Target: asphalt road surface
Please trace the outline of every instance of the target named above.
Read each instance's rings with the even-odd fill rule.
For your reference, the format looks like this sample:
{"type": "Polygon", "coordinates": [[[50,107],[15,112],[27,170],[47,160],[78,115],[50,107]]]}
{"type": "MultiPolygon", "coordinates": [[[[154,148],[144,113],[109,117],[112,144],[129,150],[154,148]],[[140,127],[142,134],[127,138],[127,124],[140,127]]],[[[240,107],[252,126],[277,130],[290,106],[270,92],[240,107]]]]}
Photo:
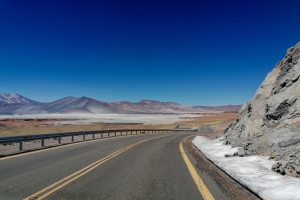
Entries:
{"type": "Polygon", "coordinates": [[[91,199],[195,199],[203,199],[190,173],[179,149],[179,145],[181,141],[192,133],[170,133],[168,134],[152,134],[125,136],[97,140],[58,147],[26,154],[22,154],[12,157],[7,157],[0,159],[0,199],[91,199]]]}

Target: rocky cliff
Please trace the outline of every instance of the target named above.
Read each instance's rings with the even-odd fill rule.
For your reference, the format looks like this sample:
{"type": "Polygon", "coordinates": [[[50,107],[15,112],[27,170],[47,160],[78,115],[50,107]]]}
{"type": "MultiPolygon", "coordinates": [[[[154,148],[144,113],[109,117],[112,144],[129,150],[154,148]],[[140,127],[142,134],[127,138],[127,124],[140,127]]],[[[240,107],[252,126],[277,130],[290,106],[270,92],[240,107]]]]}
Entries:
{"type": "Polygon", "coordinates": [[[266,155],[273,159],[280,161],[276,166],[273,166],[273,170],[284,174],[296,176],[300,176],[300,87],[300,42],[294,46],[288,49],[286,55],[267,76],[259,88],[251,101],[243,105],[235,122],[230,125],[225,131],[225,143],[235,146],[243,147],[239,153],[241,155],[266,155]]]}

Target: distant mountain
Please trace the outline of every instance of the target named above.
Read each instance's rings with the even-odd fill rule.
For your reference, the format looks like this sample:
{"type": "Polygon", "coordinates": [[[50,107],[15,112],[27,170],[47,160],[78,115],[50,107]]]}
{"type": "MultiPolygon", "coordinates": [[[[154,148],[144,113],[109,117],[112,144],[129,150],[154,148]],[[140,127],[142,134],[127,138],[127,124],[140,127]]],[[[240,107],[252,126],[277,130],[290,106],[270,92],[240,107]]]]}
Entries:
{"type": "Polygon", "coordinates": [[[15,93],[11,94],[0,94],[0,102],[8,103],[9,104],[14,103],[27,104],[36,103],[36,102],[25,97],[15,93]]]}
{"type": "Polygon", "coordinates": [[[76,108],[71,108],[62,112],[62,114],[95,114],[89,110],[88,109],[75,107],[76,108]]]}
{"type": "Polygon", "coordinates": [[[192,108],[199,109],[199,108],[207,110],[211,110],[220,111],[226,112],[235,111],[239,111],[241,109],[241,105],[225,105],[223,106],[192,106],[192,108]]]}
{"type": "Polygon", "coordinates": [[[86,97],[82,97],[78,98],[69,96],[49,103],[45,103],[37,102],[16,94],[2,94],[1,97],[5,98],[5,100],[0,101],[0,113],[23,114],[40,114],[55,113],[94,114],[106,114],[110,113],[131,114],[129,113],[135,114],[142,113],[146,114],[157,113],[186,113],[213,112],[234,111],[238,111],[241,107],[241,105],[218,106],[214,107],[204,106],[184,106],[180,104],[172,102],[163,102],[152,100],[142,100],[138,102],[121,101],[119,102],[108,102],[100,101],[90,98],[86,97]]]}
{"type": "Polygon", "coordinates": [[[177,103],[171,102],[161,102],[153,100],[142,100],[138,102],[127,102],[129,101],[123,102],[114,102],[110,103],[111,107],[112,107],[120,113],[185,113],[190,112],[188,113],[195,112],[203,112],[206,110],[202,109],[194,109],[191,107],[181,105],[177,103]]]}

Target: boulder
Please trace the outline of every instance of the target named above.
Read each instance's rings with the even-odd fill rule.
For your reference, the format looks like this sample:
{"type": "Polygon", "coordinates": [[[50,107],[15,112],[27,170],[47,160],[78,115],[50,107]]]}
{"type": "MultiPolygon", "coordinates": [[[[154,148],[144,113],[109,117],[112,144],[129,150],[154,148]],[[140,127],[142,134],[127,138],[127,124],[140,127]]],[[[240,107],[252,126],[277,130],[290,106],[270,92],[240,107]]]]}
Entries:
{"type": "Polygon", "coordinates": [[[300,143],[300,83],[299,79],[300,75],[300,42],[288,49],[284,58],[276,64],[275,68],[267,75],[265,79],[256,92],[252,100],[243,105],[235,122],[229,125],[225,130],[224,144],[229,144],[235,147],[242,147],[245,153],[242,155],[271,155],[276,160],[284,160],[288,163],[289,169],[282,165],[274,167],[274,171],[284,174],[293,175],[298,174],[297,170],[300,165],[299,161],[300,143]]]}

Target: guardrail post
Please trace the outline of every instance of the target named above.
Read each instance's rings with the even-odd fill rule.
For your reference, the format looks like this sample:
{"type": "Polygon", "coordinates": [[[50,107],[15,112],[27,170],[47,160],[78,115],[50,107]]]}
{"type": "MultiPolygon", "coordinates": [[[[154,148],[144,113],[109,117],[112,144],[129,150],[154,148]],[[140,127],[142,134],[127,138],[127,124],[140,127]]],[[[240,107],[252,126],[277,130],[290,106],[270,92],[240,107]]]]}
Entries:
{"type": "MultiPolygon", "coordinates": [[[[80,137],[82,134],[83,140],[84,142],[89,133],[90,134],[92,135],[92,139],[97,139],[97,135],[96,137],[95,134],[101,134],[101,138],[106,137],[104,134],[107,134],[108,139],[109,138],[113,136],[117,137],[118,136],[131,135],[136,134],[136,135],[140,134],[144,134],[165,133],[180,133],[193,132],[197,130],[179,130],[173,129],[175,130],[167,129],[130,129],[123,129],[121,130],[102,130],[86,132],[75,132],[59,133],[61,134],[56,133],[48,134],[44,136],[37,137],[35,134],[33,138],[31,135],[29,135],[20,137],[16,137],[12,139],[7,141],[7,142],[12,141],[17,144],[19,144],[19,150],[22,151],[23,149],[24,142],[31,141],[37,141],[35,140],[41,141],[41,146],[44,147],[48,144],[45,144],[46,140],[58,140],[58,143],[61,144],[64,137],[71,137],[71,143],[75,142],[74,141],[74,136],[80,137]],[[15,138],[20,139],[18,138],[22,138],[20,140],[16,140],[15,138]],[[111,133],[115,133],[112,136],[111,133]],[[125,132],[124,134],[122,133],[125,132]]],[[[100,139],[99,136],[98,139],[100,139]]]]}
{"type": "Polygon", "coordinates": [[[23,144],[22,140],[19,144],[19,150],[22,151],[23,149],[23,144]]]}

